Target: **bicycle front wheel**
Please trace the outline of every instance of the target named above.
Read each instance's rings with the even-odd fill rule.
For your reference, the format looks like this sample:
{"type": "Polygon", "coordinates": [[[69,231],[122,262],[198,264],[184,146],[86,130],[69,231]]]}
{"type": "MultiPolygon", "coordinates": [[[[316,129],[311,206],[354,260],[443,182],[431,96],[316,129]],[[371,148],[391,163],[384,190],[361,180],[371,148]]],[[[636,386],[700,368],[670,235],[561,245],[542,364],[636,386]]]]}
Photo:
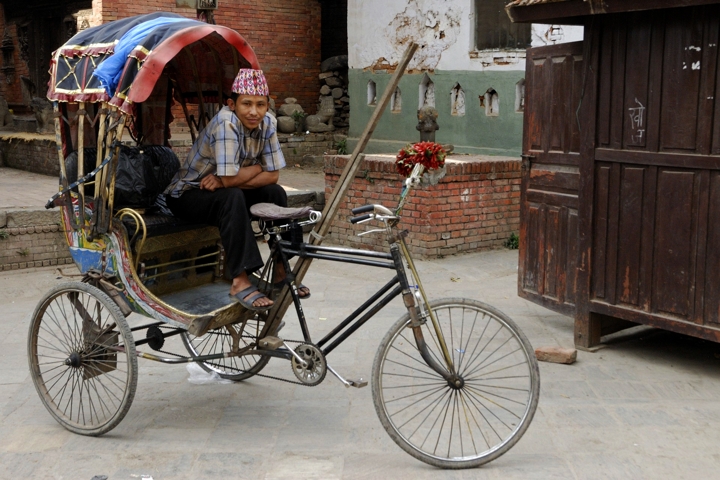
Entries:
{"type": "MultiPolygon", "coordinates": [[[[432,302],[431,307],[437,319],[460,382],[449,382],[428,366],[421,356],[415,341],[408,314],[398,320],[382,341],[374,361],[372,383],[373,401],[381,423],[392,439],[404,450],[416,458],[433,466],[455,469],[475,467],[491,461],[508,451],[524,434],[531,422],[537,406],[540,384],[538,365],[529,341],[511,319],[491,306],[469,299],[453,298],[432,302]]],[[[431,321],[428,317],[421,329],[430,354],[440,365],[446,365],[439,340],[431,321]]]]}

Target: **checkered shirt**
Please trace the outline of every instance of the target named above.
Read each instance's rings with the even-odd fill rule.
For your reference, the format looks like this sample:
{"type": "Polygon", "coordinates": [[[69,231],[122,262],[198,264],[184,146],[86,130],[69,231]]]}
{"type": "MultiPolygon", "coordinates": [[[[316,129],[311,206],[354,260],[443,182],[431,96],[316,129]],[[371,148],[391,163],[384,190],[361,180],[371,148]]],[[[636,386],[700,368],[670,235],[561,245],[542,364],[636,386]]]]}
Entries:
{"type": "Polygon", "coordinates": [[[249,130],[243,126],[233,110],[225,106],[220,111],[200,133],[187,158],[164,193],[176,198],[189,189],[200,187],[200,181],[205,175],[235,176],[241,167],[260,164],[264,171],[277,171],[286,165],[277,136],[277,120],[267,112],[259,127],[249,130]]]}

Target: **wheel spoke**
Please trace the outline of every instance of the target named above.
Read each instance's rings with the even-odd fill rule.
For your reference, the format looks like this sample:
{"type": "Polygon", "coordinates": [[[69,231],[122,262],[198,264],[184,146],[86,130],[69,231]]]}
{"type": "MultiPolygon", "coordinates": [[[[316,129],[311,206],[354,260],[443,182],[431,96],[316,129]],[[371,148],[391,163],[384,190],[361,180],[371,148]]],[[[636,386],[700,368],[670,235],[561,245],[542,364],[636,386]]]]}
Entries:
{"type": "Polygon", "coordinates": [[[65,427],[77,433],[95,435],[105,433],[115,427],[127,412],[135,392],[137,379],[137,361],[132,333],[119,307],[102,291],[90,284],[72,282],[56,286],[47,294],[37,307],[31,322],[30,339],[31,373],[40,397],[55,418],[65,427]]]}
{"type": "MultiPolygon", "coordinates": [[[[511,320],[479,302],[461,299],[453,299],[434,303],[431,307],[450,351],[457,375],[446,380],[431,369],[420,355],[415,340],[407,332],[408,316],[398,321],[382,342],[374,367],[373,380],[373,397],[383,425],[395,442],[412,455],[432,465],[455,468],[481,465],[508,451],[526,430],[536,409],[539,384],[537,365],[530,346],[511,320]]],[[[430,324],[426,323],[421,330],[433,359],[444,365],[444,356],[440,357],[439,338],[430,324]]]]}

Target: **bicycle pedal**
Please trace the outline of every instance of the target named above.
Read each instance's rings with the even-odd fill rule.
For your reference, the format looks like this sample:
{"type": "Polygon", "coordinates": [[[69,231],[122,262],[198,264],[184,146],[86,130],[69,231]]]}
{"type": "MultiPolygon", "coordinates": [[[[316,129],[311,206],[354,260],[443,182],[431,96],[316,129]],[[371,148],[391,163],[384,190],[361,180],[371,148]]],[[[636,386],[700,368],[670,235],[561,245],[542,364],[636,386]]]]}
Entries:
{"type": "Polygon", "coordinates": [[[282,339],[274,336],[268,336],[263,338],[258,341],[258,346],[263,349],[274,350],[278,349],[279,347],[283,346],[284,343],[282,339]]]}
{"type": "Polygon", "coordinates": [[[361,378],[357,380],[347,379],[346,380],[350,385],[351,386],[356,388],[360,388],[364,387],[368,385],[368,381],[361,378]]]}

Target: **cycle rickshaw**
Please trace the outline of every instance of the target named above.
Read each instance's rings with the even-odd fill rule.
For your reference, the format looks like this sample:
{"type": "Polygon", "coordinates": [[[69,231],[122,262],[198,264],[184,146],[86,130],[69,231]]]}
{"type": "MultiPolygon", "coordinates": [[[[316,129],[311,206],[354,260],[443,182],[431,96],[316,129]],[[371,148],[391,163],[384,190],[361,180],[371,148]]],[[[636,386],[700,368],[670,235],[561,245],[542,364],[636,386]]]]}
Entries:
{"type": "Polygon", "coordinates": [[[83,279],[60,284],[47,293],[33,312],[28,341],[29,362],[34,384],[45,407],[64,428],[83,435],[101,435],[116,427],[126,414],[136,393],[138,357],[166,363],[198,363],[204,370],[238,382],[259,375],[271,358],[286,360],[297,384],[318,385],[329,371],[346,386],[362,387],[366,382],[345,379],[327,363],[331,352],[398,295],[408,310],[387,332],[375,357],[371,380],[374,404],[383,427],[399,446],[419,460],[444,468],[466,468],[486,463],[508,451],[526,431],[534,415],[539,395],[539,372],[531,345],[512,320],[494,308],[477,301],[457,298],[429,302],[398,225],[403,205],[423,174],[423,164],[414,164],[398,205],[392,209],[377,204],[356,207],[353,222],[379,221],[389,244],[389,253],[314,245],[303,240],[303,228],[317,223],[322,215],[307,208],[285,209],[261,204],[253,213],[262,221],[275,221],[262,231],[277,238],[266,266],[256,276],[257,285],[270,295],[291,296],[304,338],[295,342],[281,338],[282,314],[250,312],[228,298],[229,285],[223,270],[223,249],[215,227],[188,224],[167,214],[156,199],[178,167],[178,158],[169,146],[170,124],[177,114],[187,123],[192,139],[223,103],[223,92],[229,92],[235,73],[242,67],[259,68],[254,52],[236,31],[170,14],[159,13],[120,20],[80,32],[53,55],[48,98],[55,103],[57,152],[60,165],[60,190],[47,204],[58,208],[70,251],[83,279]],[[322,339],[312,338],[292,274],[288,274],[280,294],[270,280],[273,262],[282,262],[289,273],[291,256],[355,264],[391,270],[392,278],[322,339]],[[166,339],[179,334],[187,354],[170,356],[162,350],[166,339]],[[147,322],[131,328],[126,319],[132,312],[148,318],[147,322]],[[288,231],[290,240],[279,238],[288,231]]]}

